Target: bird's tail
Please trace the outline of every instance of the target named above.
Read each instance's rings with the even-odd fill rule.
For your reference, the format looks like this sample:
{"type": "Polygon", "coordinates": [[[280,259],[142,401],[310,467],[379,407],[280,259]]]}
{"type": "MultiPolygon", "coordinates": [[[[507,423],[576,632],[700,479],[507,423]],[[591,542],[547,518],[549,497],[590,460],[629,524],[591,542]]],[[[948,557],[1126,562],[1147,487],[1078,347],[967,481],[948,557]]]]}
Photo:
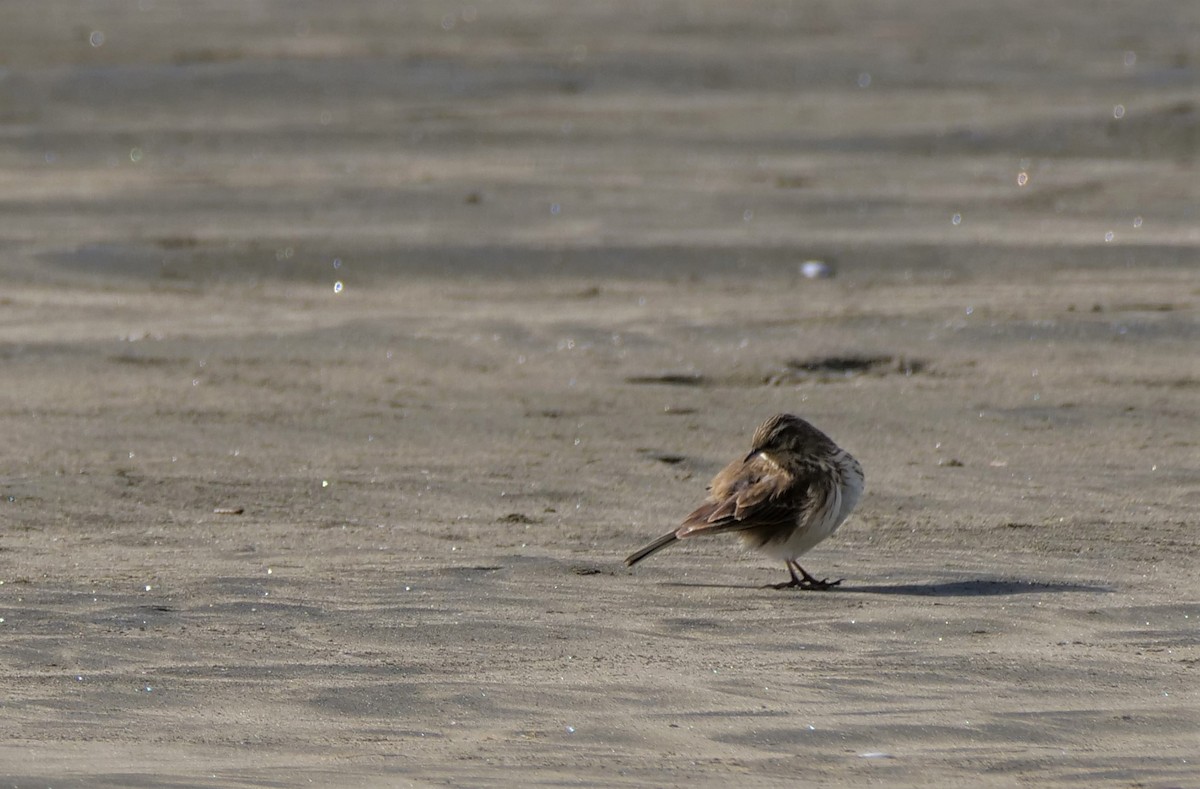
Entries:
{"type": "Polygon", "coordinates": [[[666,547],[677,540],[676,532],[672,531],[660,537],[639,549],[630,555],[625,559],[625,565],[631,566],[644,559],[654,553],[666,547]]]}

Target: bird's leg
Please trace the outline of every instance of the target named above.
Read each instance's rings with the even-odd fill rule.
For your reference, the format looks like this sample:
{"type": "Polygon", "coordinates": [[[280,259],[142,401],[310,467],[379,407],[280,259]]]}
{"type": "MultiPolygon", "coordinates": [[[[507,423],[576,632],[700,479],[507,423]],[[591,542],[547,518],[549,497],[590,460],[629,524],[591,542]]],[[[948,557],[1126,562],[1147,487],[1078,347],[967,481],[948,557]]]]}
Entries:
{"type": "Polygon", "coordinates": [[[791,580],[787,582],[783,582],[775,584],[767,584],[762,588],[770,588],[779,590],[783,589],[799,587],[804,588],[804,582],[801,578],[797,576],[796,572],[793,568],[794,563],[789,561],[787,566],[791,575],[791,580]]]}
{"type": "Polygon", "coordinates": [[[817,590],[824,591],[840,585],[844,579],[840,579],[831,582],[827,579],[818,580],[808,573],[794,561],[788,561],[787,565],[791,577],[790,581],[768,586],[775,589],[798,588],[809,590],[817,590]]]}
{"type": "Polygon", "coordinates": [[[827,579],[829,578],[818,580],[808,573],[793,560],[789,564],[789,568],[792,572],[793,579],[796,578],[795,571],[799,571],[803,579],[801,585],[805,588],[817,590],[827,590],[840,585],[844,579],[840,579],[831,582],[827,579]]]}

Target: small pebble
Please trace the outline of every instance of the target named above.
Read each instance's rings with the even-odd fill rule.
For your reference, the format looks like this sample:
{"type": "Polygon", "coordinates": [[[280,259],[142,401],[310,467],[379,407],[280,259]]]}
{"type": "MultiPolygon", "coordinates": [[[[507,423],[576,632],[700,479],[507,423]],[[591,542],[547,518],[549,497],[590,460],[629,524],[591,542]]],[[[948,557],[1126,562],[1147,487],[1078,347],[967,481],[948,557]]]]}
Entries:
{"type": "Polygon", "coordinates": [[[803,276],[810,279],[829,278],[835,276],[832,267],[823,261],[817,260],[809,260],[802,263],[800,270],[803,276]]]}

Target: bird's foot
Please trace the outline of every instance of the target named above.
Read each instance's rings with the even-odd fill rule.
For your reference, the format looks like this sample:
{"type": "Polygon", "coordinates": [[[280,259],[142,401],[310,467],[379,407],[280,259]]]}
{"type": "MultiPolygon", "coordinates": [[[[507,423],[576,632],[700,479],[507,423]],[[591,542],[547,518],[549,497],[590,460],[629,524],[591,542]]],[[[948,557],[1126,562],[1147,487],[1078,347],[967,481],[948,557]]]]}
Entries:
{"type": "Polygon", "coordinates": [[[795,562],[788,562],[787,564],[791,577],[790,581],[777,584],[772,584],[767,586],[778,590],[790,588],[799,588],[804,590],[823,591],[828,590],[840,585],[844,579],[830,581],[826,578],[819,580],[809,574],[795,562]]]}
{"type": "Polygon", "coordinates": [[[826,579],[818,580],[814,578],[807,579],[795,579],[785,582],[764,585],[762,588],[769,588],[779,590],[794,588],[811,591],[824,591],[840,586],[844,579],[840,579],[833,581],[826,579]]]}

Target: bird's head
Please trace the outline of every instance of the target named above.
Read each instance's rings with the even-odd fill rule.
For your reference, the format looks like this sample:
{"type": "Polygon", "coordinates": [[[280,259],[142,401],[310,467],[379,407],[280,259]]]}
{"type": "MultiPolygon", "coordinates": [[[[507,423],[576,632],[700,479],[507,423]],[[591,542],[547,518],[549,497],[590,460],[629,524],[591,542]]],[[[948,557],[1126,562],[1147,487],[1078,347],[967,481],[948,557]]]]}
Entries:
{"type": "Polygon", "coordinates": [[[782,413],[769,418],[760,425],[754,434],[751,451],[746,457],[746,462],[762,453],[776,454],[780,453],[805,452],[831,443],[827,437],[805,420],[792,414],[782,413]]]}

